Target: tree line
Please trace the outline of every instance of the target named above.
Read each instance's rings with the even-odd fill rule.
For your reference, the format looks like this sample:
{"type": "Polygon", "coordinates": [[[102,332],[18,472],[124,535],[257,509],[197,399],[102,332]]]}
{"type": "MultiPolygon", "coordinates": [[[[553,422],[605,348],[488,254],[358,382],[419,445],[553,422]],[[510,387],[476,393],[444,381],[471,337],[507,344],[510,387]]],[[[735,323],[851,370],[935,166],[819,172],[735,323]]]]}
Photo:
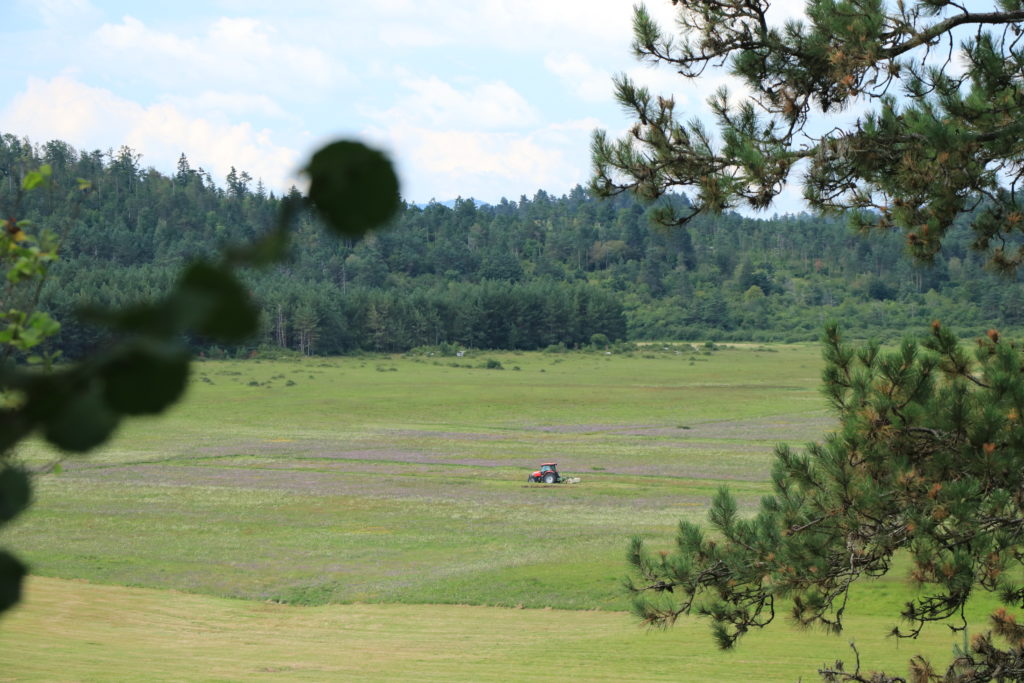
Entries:
{"type": "MultiPolygon", "coordinates": [[[[799,214],[757,219],[733,213],[697,216],[683,228],[667,229],[653,223],[650,216],[668,203],[686,205],[686,198],[676,194],[646,205],[625,194],[601,201],[578,186],[564,196],[538,193],[488,205],[461,198],[449,203],[403,204],[389,227],[361,239],[328,239],[312,212],[298,217],[289,262],[245,279],[261,309],[261,331],[253,340],[225,352],[244,354],[261,345],[329,355],[362,350],[391,352],[444,343],[480,348],[538,349],[552,345],[583,346],[596,334],[615,339],[809,340],[817,338],[824,320],[841,319],[848,331],[863,336],[895,337],[938,318],[968,334],[996,325],[1010,329],[1024,325],[1024,312],[1015,304],[1024,294],[1019,278],[1009,282],[985,271],[983,256],[970,249],[970,231],[953,229],[930,266],[920,266],[903,257],[903,239],[896,233],[852,234],[841,220],[799,214]]],[[[155,298],[170,288],[182,264],[216,253],[223,245],[252,241],[271,226],[282,199],[245,172],[232,169],[222,184],[182,155],[173,176],[142,166],[142,156],[130,149],[85,152],[59,140],[37,145],[9,133],[0,137],[0,181],[10,186],[27,169],[49,163],[58,188],[84,177],[94,189],[74,210],[69,198],[40,192],[23,203],[29,218],[63,229],[61,257],[43,288],[42,306],[63,324],[55,343],[72,358],[106,342],[105,335],[75,316],[83,306],[120,307],[155,298]]],[[[208,341],[196,337],[194,346],[214,350],[208,341]]]]}

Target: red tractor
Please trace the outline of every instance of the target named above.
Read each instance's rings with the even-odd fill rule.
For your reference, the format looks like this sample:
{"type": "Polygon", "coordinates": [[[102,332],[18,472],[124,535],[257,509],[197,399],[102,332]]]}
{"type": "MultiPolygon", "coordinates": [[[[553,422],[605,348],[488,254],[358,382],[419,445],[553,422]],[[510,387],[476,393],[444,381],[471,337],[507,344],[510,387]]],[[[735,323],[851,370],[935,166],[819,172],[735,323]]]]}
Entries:
{"type": "Polygon", "coordinates": [[[560,483],[563,480],[557,470],[557,463],[545,463],[541,464],[540,469],[529,475],[528,482],[542,482],[548,484],[560,483]]]}

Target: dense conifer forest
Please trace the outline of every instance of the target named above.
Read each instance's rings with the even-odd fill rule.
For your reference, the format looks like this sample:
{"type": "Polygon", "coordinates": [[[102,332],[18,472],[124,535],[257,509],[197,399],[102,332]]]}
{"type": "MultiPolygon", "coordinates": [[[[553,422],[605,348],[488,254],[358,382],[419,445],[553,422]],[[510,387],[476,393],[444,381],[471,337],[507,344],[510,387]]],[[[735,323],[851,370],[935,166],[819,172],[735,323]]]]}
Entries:
{"type": "MultiPolygon", "coordinates": [[[[192,341],[207,353],[246,354],[259,347],[292,349],[302,353],[333,354],[360,350],[402,351],[421,346],[532,349],[632,340],[719,340],[792,341],[818,339],[825,320],[837,319],[851,335],[892,339],[922,329],[936,317],[964,334],[978,334],[987,327],[1019,328],[1024,322],[1022,283],[986,272],[966,230],[955,231],[931,266],[915,265],[904,253],[903,239],[896,233],[853,235],[843,219],[785,215],[760,220],[735,214],[697,218],[681,229],[652,226],[647,208],[626,195],[599,201],[579,186],[560,198],[543,192],[486,206],[465,198],[448,204],[404,205],[392,227],[359,241],[339,241],[325,235],[312,214],[299,218],[288,264],[248,274],[248,285],[263,308],[262,334],[242,348],[219,349],[198,338],[192,341]]],[[[254,239],[272,225],[281,199],[245,172],[232,169],[223,183],[182,156],[172,177],[146,167],[133,149],[82,152],[59,140],[38,145],[9,134],[0,136],[0,177],[5,217],[15,212],[63,235],[61,257],[42,289],[42,305],[64,325],[55,343],[72,358],[105,341],[98,332],[75,317],[82,306],[123,306],[160,295],[187,261],[215,255],[225,245],[254,239]],[[53,190],[26,195],[15,208],[17,178],[44,163],[53,167],[53,190]],[[79,177],[91,182],[92,191],[77,199],[73,191],[79,177]]]]}

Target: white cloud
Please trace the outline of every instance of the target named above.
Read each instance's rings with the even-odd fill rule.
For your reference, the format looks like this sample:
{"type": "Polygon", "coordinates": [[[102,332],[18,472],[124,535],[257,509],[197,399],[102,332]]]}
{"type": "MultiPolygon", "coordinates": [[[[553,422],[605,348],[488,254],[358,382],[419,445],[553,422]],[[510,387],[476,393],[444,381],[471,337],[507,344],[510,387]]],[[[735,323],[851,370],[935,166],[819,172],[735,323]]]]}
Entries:
{"type": "Polygon", "coordinates": [[[149,28],[140,20],[126,15],[119,24],[103,24],[93,35],[98,53],[109,58],[105,67],[115,73],[126,72],[160,84],[187,88],[214,84],[217,90],[254,90],[258,92],[303,92],[309,89],[324,89],[347,77],[342,63],[319,50],[302,44],[292,44],[280,38],[274,26],[252,18],[221,18],[208,25],[204,34],[186,37],[149,28]]]}
{"type": "Polygon", "coordinates": [[[590,130],[596,122],[561,124],[543,124],[539,115],[517,91],[500,80],[459,88],[436,77],[415,78],[403,73],[400,77],[405,90],[388,110],[367,112],[376,123],[364,128],[359,134],[390,151],[397,164],[404,183],[403,194],[416,201],[471,196],[487,201],[494,201],[501,197],[533,192],[541,188],[553,191],[565,190],[585,178],[586,166],[574,162],[585,159],[590,130]]]}
{"type": "Polygon", "coordinates": [[[590,102],[610,102],[613,98],[613,88],[610,74],[595,67],[585,58],[578,53],[572,52],[558,55],[550,54],[545,57],[544,62],[547,69],[560,78],[581,98],[590,102]]]}
{"type": "Polygon", "coordinates": [[[80,22],[86,21],[97,15],[97,11],[88,0],[36,0],[30,4],[38,12],[45,25],[50,28],[65,28],[80,22]]]}
{"type": "Polygon", "coordinates": [[[409,121],[394,121],[361,130],[361,136],[387,150],[397,164],[403,183],[403,194],[411,200],[422,201],[432,198],[443,200],[461,196],[493,202],[504,196],[514,199],[522,194],[531,195],[539,189],[562,194],[577,184],[586,184],[589,172],[589,143],[591,131],[601,124],[596,118],[584,119],[541,125],[523,132],[428,128],[409,121]]]}
{"type": "Polygon", "coordinates": [[[380,41],[391,48],[430,47],[439,47],[447,42],[444,35],[437,31],[426,27],[421,24],[402,22],[386,22],[380,27],[378,34],[380,41]]]}
{"type": "Polygon", "coordinates": [[[264,180],[269,187],[284,189],[291,183],[297,162],[295,150],[275,144],[267,130],[257,130],[245,122],[229,124],[189,116],[173,105],[164,103],[146,107],[102,89],[87,86],[65,77],[58,77],[48,81],[30,78],[27,90],[17,95],[0,114],[0,129],[15,132],[39,142],[57,138],[83,149],[115,149],[124,144],[143,154],[143,166],[152,166],[165,173],[171,173],[180,154],[185,152],[194,167],[203,166],[221,183],[232,165],[264,180]]]}
{"type": "MultiPolygon", "coordinates": [[[[706,111],[704,100],[717,84],[712,78],[689,84],[670,69],[648,69],[630,57],[632,1],[624,0],[378,0],[372,3],[325,3],[319,0],[220,0],[197,11],[183,10],[171,19],[153,3],[132,5],[133,16],[110,15],[81,22],[76,32],[49,31],[56,48],[46,66],[23,65],[9,81],[8,94],[22,90],[28,73],[40,77],[16,98],[0,98],[0,128],[42,140],[60,136],[79,147],[106,148],[128,143],[146,155],[142,163],[170,171],[181,151],[221,179],[232,164],[275,186],[301,157],[291,148],[326,140],[332,132],[366,135],[394,151],[410,199],[474,195],[487,201],[537,190],[564,191],[589,177],[589,136],[594,127],[617,129],[625,119],[614,104],[611,75],[624,70],[655,93],[676,96],[681,119],[706,111]]],[[[40,0],[42,10],[55,20],[68,8],[88,11],[88,0],[40,0]]],[[[647,0],[648,10],[670,31],[676,8],[666,0],[647,0]]]]}
{"type": "MultiPolygon", "coordinates": [[[[596,55],[610,51],[628,58],[628,47],[632,38],[633,3],[621,0],[487,0],[475,2],[468,0],[459,7],[466,18],[459,24],[470,27],[466,31],[476,31],[486,42],[510,48],[542,49],[551,50],[567,45],[582,46],[587,45],[596,55]]],[[[657,19],[670,27],[675,14],[675,8],[667,2],[647,2],[649,12],[657,19]]],[[[434,1],[446,6],[448,2],[434,1]]]]}
{"type": "Polygon", "coordinates": [[[547,55],[544,62],[547,69],[561,79],[577,96],[586,101],[596,103],[610,103],[614,101],[613,73],[624,72],[635,84],[647,87],[653,95],[673,96],[681,112],[687,109],[694,111],[704,108],[707,98],[722,85],[726,85],[732,93],[742,93],[747,91],[741,81],[719,69],[709,68],[701,78],[691,80],[683,78],[669,67],[634,64],[629,69],[603,70],[595,66],[579,53],[547,55]]]}
{"type": "Polygon", "coordinates": [[[404,181],[403,194],[412,200],[423,201],[432,198],[443,200],[460,196],[495,201],[502,196],[513,197],[543,189],[554,192],[564,192],[577,182],[585,182],[585,169],[573,164],[571,159],[579,157],[568,153],[564,147],[551,144],[550,136],[559,137],[560,131],[548,128],[522,134],[487,131],[441,130],[421,127],[406,123],[399,123],[386,127],[370,127],[362,132],[368,139],[389,149],[404,181]]]}
{"type": "Polygon", "coordinates": [[[520,128],[535,124],[539,117],[535,109],[513,88],[501,81],[484,82],[461,90],[447,82],[434,76],[426,78],[405,78],[402,83],[407,92],[398,97],[394,106],[383,112],[369,112],[374,118],[393,121],[400,120],[412,122],[419,126],[442,128],[458,127],[488,130],[503,128],[520,128]]]}
{"type": "Polygon", "coordinates": [[[173,95],[162,96],[161,101],[191,115],[207,116],[219,120],[227,120],[256,114],[273,118],[295,120],[294,116],[288,113],[274,100],[264,95],[234,92],[205,91],[194,97],[184,97],[173,95]]]}
{"type": "MultiPolygon", "coordinates": [[[[377,0],[372,3],[325,3],[320,0],[290,0],[289,15],[281,20],[293,28],[301,25],[308,40],[325,48],[340,33],[363,46],[384,44],[394,48],[446,45],[472,47],[486,51],[507,50],[523,53],[539,50],[547,52],[563,49],[568,45],[587,45],[593,53],[610,52],[627,57],[632,25],[632,3],[627,0],[428,0],[377,0]],[[402,37],[409,37],[410,43],[403,43],[402,37]]],[[[262,12],[275,13],[281,9],[279,2],[251,0],[221,0],[222,7],[249,14],[262,12]]],[[[670,25],[676,11],[668,1],[649,2],[651,14],[670,25]]]]}

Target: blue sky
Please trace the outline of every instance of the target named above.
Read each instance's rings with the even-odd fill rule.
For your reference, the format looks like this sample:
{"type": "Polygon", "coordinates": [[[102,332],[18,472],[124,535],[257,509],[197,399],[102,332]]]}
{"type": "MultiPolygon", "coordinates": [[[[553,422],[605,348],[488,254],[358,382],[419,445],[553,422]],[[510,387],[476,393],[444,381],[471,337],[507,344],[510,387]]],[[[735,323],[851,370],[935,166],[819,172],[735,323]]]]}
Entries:
{"type": "MultiPolygon", "coordinates": [[[[59,137],[82,149],[105,149],[127,144],[143,154],[142,164],[171,173],[181,152],[221,183],[232,165],[276,189],[294,182],[299,165],[317,145],[337,137],[357,137],[389,152],[398,165],[405,198],[419,202],[471,196],[490,202],[546,190],[560,195],[589,178],[589,134],[598,126],[619,134],[630,123],[611,98],[611,74],[625,71],[658,92],[675,95],[679,110],[699,112],[706,97],[724,81],[718,74],[689,85],[669,71],[640,66],[630,54],[631,3],[627,0],[381,0],[370,2],[223,0],[169,3],[74,0],[6,0],[0,3],[0,32],[8,57],[0,74],[0,130],[41,142],[59,137]]],[[[669,1],[648,2],[651,12],[669,25],[673,14],[669,1]]],[[[798,210],[800,206],[783,202],[775,210],[798,210]]]]}

